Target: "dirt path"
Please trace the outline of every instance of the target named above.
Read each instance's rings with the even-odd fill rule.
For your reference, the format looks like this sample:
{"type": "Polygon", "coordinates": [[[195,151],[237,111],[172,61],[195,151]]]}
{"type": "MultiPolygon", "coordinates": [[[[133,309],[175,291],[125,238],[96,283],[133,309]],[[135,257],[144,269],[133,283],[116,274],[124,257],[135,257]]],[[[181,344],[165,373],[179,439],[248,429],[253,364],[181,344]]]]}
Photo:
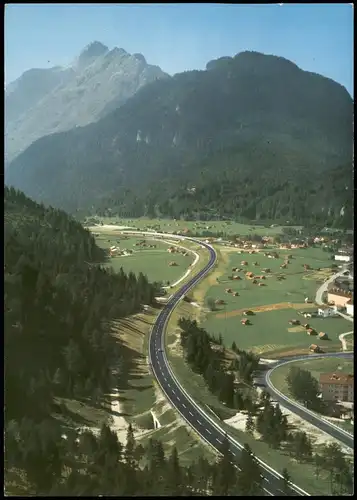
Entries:
{"type": "MultiPolygon", "coordinates": [[[[252,312],[256,313],[267,312],[275,310],[288,309],[292,309],[296,310],[309,308],[313,308],[317,307],[313,304],[298,303],[284,302],[283,303],[279,303],[267,305],[258,306],[249,308],[252,312]]],[[[246,308],[240,309],[226,313],[219,313],[215,315],[215,318],[219,319],[227,317],[232,317],[242,315],[242,313],[248,309],[247,306],[246,308]]]]}
{"type": "Polygon", "coordinates": [[[347,345],[347,343],[345,339],[345,336],[350,335],[354,333],[355,332],[351,331],[339,335],[339,340],[341,341],[342,345],[342,349],[343,351],[347,351],[348,350],[347,345]]]}

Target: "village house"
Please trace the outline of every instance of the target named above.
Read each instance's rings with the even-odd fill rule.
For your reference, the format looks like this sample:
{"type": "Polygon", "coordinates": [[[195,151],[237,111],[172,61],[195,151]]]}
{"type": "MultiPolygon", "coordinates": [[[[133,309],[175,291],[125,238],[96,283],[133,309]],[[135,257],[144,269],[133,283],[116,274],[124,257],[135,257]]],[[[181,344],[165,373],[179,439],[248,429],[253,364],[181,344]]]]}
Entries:
{"type": "Polygon", "coordinates": [[[351,316],[353,317],[354,315],[353,298],[352,298],[348,300],[346,304],[346,313],[351,316]]]}
{"type": "Polygon", "coordinates": [[[316,344],[312,344],[311,346],[310,344],[309,350],[314,353],[321,353],[323,352],[321,348],[317,345],[316,344]]]}
{"type": "Polygon", "coordinates": [[[324,373],[320,375],[320,381],[319,379],[321,393],[324,400],[331,401],[337,401],[354,402],[354,375],[349,374],[324,373]]]}
{"type": "Polygon", "coordinates": [[[336,288],[331,288],[328,292],[327,299],[328,297],[328,303],[334,304],[334,305],[342,308],[346,307],[347,303],[352,299],[352,292],[348,291],[344,291],[340,289],[336,288]]]}
{"type": "Polygon", "coordinates": [[[337,254],[334,256],[334,260],[338,261],[349,262],[351,261],[351,256],[346,254],[337,254]]]}
{"type": "Polygon", "coordinates": [[[318,308],[318,316],[325,318],[333,316],[336,314],[335,309],[332,307],[324,305],[323,305],[318,308]]]}

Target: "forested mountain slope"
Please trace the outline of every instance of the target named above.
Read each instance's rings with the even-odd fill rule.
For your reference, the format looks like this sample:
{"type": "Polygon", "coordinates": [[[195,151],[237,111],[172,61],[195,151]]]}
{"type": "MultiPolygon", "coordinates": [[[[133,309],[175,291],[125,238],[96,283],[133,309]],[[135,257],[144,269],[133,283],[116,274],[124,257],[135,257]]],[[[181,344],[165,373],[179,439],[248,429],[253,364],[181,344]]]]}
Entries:
{"type": "Polygon", "coordinates": [[[207,207],[219,215],[244,216],[251,218],[281,218],[302,222],[313,213],[319,218],[334,217],[337,225],[349,208],[352,185],[352,99],[344,88],[335,82],[319,75],[303,71],[290,61],[253,52],[243,52],[232,58],[224,58],[208,63],[206,71],[190,71],[149,84],[143,88],[120,108],[96,123],[83,128],[49,136],[37,141],[11,163],[6,182],[22,189],[32,197],[72,211],[79,209],[112,208],[120,213],[134,216],[144,214],[187,216],[207,211],[207,207]],[[344,183],[343,188],[336,188],[334,168],[339,183],[344,183]]]}
{"type": "Polygon", "coordinates": [[[4,299],[5,401],[4,427],[5,443],[4,466],[4,496],[110,496],[221,495],[226,491],[243,495],[261,490],[262,484],[259,467],[249,448],[242,454],[240,475],[235,473],[227,440],[222,445],[223,458],[212,464],[202,457],[188,466],[181,465],[175,445],[165,457],[163,443],[151,438],[144,447],[135,441],[133,429],[129,424],[126,444],[119,442],[116,432],[104,423],[98,434],[82,425],[76,429],[69,426],[63,406],[56,401],[56,396],[85,402],[91,399],[95,408],[100,409],[110,390],[120,385],[122,345],[111,338],[109,319],[126,316],[138,310],[141,304],[154,304],[155,286],[149,284],[143,275],[114,274],[96,265],[88,266],[104,259],[103,251],[97,247],[91,234],[63,212],[37,204],[18,191],[5,188],[5,260],[4,269],[5,295],[4,299]],[[247,484],[247,477],[257,480],[252,484],[247,484]],[[111,371],[114,365],[118,372],[111,371]]]}
{"type": "Polygon", "coordinates": [[[8,86],[5,93],[5,149],[8,162],[39,137],[94,122],[120,106],[142,86],[159,78],[169,78],[159,67],[149,65],[141,54],[129,54],[124,49],[116,48],[111,50],[99,42],[93,42],[82,51],[78,58],[67,68],[57,67],[45,69],[32,69],[26,72],[8,86]]]}
{"type": "Polygon", "coordinates": [[[143,275],[114,274],[101,266],[89,265],[89,263],[104,261],[104,252],[96,246],[94,239],[81,225],[61,211],[43,207],[26,198],[23,193],[5,187],[5,348],[6,352],[5,383],[6,415],[8,419],[32,414],[34,418],[47,413],[53,393],[69,394],[80,393],[89,395],[96,391],[106,391],[112,387],[110,368],[114,349],[107,321],[137,312],[143,303],[154,304],[155,289],[143,275]]]}

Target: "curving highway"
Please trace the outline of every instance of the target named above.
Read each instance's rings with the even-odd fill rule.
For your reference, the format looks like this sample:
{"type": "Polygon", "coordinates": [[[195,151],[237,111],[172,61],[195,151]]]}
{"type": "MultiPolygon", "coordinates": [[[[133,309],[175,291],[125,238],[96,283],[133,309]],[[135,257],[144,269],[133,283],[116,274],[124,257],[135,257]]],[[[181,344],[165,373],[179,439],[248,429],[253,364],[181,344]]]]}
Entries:
{"type": "MultiPolygon", "coordinates": [[[[208,274],[215,264],[216,260],[216,252],[210,245],[191,238],[179,237],[179,239],[186,239],[194,242],[206,248],[209,252],[209,261],[206,266],[193,277],[178,291],[171,296],[159,315],[152,329],[149,342],[149,359],[152,371],[167,398],[178,411],[184,419],[200,436],[206,442],[219,452],[225,436],[228,438],[232,454],[237,458],[239,458],[242,445],[224,431],[190,396],[180,384],[171,369],[165,353],[165,347],[164,336],[167,323],[173,310],[186,293],[208,274]]],[[[281,494],[280,485],[281,475],[266,464],[257,458],[261,468],[263,479],[262,483],[263,495],[275,496],[281,494]]],[[[291,484],[291,496],[311,496],[296,485],[291,484]]]]}
{"type": "Polygon", "coordinates": [[[309,410],[302,405],[286,396],[273,386],[270,378],[275,369],[288,364],[298,361],[310,360],[316,358],[332,357],[353,359],[353,352],[340,352],[338,353],[320,354],[304,356],[295,356],[277,363],[265,374],[265,382],[269,393],[278,401],[280,405],[286,408],[324,432],[333,437],[349,448],[354,449],[354,438],[352,434],[337,426],[318,414],[309,410]]]}

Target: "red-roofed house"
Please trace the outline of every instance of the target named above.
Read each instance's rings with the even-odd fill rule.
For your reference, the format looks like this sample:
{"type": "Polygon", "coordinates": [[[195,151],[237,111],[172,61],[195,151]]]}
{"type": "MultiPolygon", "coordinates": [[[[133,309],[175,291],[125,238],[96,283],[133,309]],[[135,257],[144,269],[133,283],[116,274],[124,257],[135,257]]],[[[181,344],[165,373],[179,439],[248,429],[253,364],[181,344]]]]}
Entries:
{"type": "Polygon", "coordinates": [[[353,402],[354,400],[354,376],[350,374],[334,373],[324,373],[320,375],[320,388],[322,395],[323,399],[328,400],[335,400],[353,402]]]}

